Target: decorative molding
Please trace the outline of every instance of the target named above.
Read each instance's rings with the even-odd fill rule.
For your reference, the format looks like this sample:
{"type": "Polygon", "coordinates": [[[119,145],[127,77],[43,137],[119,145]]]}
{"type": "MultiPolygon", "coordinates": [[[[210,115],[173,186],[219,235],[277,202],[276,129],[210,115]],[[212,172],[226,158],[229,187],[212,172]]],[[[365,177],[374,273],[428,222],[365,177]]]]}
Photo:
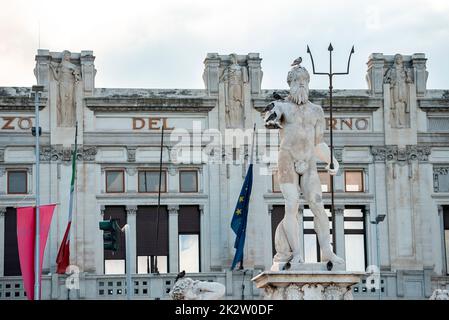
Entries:
{"type": "MultiPolygon", "coordinates": [[[[61,145],[54,145],[48,146],[40,146],[40,161],[45,162],[70,162],[72,158],[72,154],[73,150],[72,147],[65,147],[61,145]]],[[[95,161],[95,157],[97,153],[97,146],[91,146],[79,145],[77,151],[77,160],[88,161],[95,161]]]]}
{"type": "Polygon", "coordinates": [[[138,148],[134,147],[128,147],[126,148],[127,152],[127,161],[130,162],[135,162],[136,160],[136,149],[138,148]]]}
{"type": "Polygon", "coordinates": [[[5,148],[0,148],[0,162],[4,162],[4,160],[5,148]]]}
{"type": "Polygon", "coordinates": [[[6,210],[7,208],[3,206],[1,207],[0,208],[0,217],[4,217],[6,213],[6,210]]]}
{"type": "Polygon", "coordinates": [[[4,176],[6,172],[6,168],[4,167],[0,167],[0,177],[4,176]]]}
{"type": "Polygon", "coordinates": [[[336,215],[344,216],[342,215],[344,215],[344,211],[345,207],[342,205],[338,205],[334,206],[334,211],[336,215]]]}
{"type": "Polygon", "coordinates": [[[179,168],[178,170],[178,167],[174,166],[170,166],[169,168],[168,166],[168,172],[170,176],[175,176],[178,172],[179,168]]]}
{"type": "Polygon", "coordinates": [[[204,214],[204,205],[199,205],[200,216],[203,216],[204,214]]]}
{"type": "Polygon", "coordinates": [[[443,192],[445,191],[440,191],[439,186],[439,177],[444,175],[448,175],[449,173],[449,166],[434,166],[433,169],[433,186],[434,192],[443,192]]]}
{"type": "Polygon", "coordinates": [[[137,172],[138,171],[136,167],[128,167],[127,166],[126,171],[129,176],[134,176],[137,172]]]}
{"type": "Polygon", "coordinates": [[[138,209],[136,205],[127,205],[126,207],[126,211],[127,215],[135,215],[137,213],[137,209],[138,209]]]}
{"type": "Polygon", "coordinates": [[[179,210],[179,205],[168,205],[167,208],[169,215],[177,215],[179,210]]]}
{"type": "Polygon", "coordinates": [[[396,161],[418,161],[423,162],[428,161],[431,150],[430,146],[420,145],[408,145],[404,148],[399,148],[395,145],[390,145],[386,146],[380,146],[382,147],[375,146],[371,147],[371,153],[375,162],[396,161]]]}

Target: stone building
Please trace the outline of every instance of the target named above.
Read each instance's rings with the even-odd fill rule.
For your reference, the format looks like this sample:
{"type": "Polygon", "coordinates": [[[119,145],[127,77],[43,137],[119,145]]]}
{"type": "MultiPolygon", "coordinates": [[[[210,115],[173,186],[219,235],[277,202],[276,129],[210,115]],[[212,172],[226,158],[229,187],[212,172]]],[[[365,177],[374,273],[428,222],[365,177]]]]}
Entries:
{"type": "MultiPolygon", "coordinates": [[[[44,86],[40,115],[42,131],[40,157],[40,186],[42,203],[57,203],[43,262],[42,298],[47,299],[119,299],[125,297],[125,268],[123,238],[119,251],[114,254],[103,250],[103,235],[98,226],[100,220],[114,218],[130,226],[134,299],[166,299],[178,271],[186,270],[192,278],[219,281],[227,286],[226,298],[258,299],[260,293],[250,282],[250,278],[271,265],[274,231],[283,214],[283,200],[275,178],[277,135],[263,133],[262,111],[270,101],[274,90],[262,89],[261,57],[256,52],[245,55],[206,54],[203,78],[206,89],[108,89],[95,87],[95,58],[92,51],[77,53],[37,50],[35,72],[37,83],[44,86]],[[244,270],[229,271],[234,253],[234,235],[230,227],[230,222],[251,155],[251,135],[254,122],[257,128],[257,146],[254,150],[254,179],[247,231],[244,270]],[[66,227],[71,170],[70,157],[73,147],[76,120],[78,124],[77,173],[71,243],[70,276],[56,274],[56,255],[66,227]],[[163,126],[164,135],[161,207],[158,219],[156,214],[161,132],[163,126]],[[184,161],[177,148],[183,132],[196,144],[182,148],[190,160],[184,161]],[[211,147],[210,136],[219,136],[220,143],[211,147]],[[156,255],[160,274],[154,274],[156,255]]],[[[342,168],[335,179],[336,254],[346,258],[347,270],[375,271],[354,288],[355,299],[429,298],[436,288],[446,289],[449,283],[449,90],[428,90],[425,54],[391,55],[376,53],[369,56],[367,74],[368,90],[335,90],[333,123],[335,152],[342,168]]],[[[35,204],[34,176],[35,168],[34,138],[29,131],[34,124],[34,102],[27,87],[1,87],[0,92],[0,299],[24,299],[16,240],[16,207],[35,204]]],[[[320,256],[310,211],[302,201],[298,216],[303,254],[308,262],[319,261],[320,256]]],[[[328,92],[311,89],[310,99],[328,111],[328,92]]],[[[326,172],[320,173],[325,204],[330,205],[330,180],[326,172]]]]}

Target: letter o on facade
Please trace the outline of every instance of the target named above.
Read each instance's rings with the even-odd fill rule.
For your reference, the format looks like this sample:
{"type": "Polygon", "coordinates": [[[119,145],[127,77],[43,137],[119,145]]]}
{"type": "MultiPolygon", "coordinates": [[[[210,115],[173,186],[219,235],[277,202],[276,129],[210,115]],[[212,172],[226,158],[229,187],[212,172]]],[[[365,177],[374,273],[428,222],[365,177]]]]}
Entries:
{"type": "Polygon", "coordinates": [[[31,129],[32,125],[32,121],[31,118],[27,117],[23,117],[25,118],[19,118],[18,123],[19,128],[23,130],[31,129]]]}

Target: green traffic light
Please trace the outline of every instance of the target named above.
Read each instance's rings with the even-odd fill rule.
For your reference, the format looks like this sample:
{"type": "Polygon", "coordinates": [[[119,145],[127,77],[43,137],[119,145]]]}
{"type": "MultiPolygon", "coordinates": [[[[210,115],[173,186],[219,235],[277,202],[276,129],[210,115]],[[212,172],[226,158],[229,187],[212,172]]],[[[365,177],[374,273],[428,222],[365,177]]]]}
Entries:
{"type": "Polygon", "coordinates": [[[104,250],[117,251],[118,249],[118,233],[120,232],[120,228],[117,222],[117,220],[113,219],[109,220],[100,221],[99,224],[99,228],[105,232],[103,234],[104,250]]]}

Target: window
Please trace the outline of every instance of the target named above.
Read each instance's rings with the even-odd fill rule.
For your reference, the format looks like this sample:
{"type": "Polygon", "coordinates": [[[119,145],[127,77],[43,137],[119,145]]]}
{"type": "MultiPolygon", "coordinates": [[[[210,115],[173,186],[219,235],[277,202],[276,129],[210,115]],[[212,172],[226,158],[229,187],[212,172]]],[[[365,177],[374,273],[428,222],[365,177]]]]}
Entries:
{"type": "MultiPolygon", "coordinates": [[[[304,258],[305,262],[310,263],[321,262],[321,254],[317,236],[314,227],[314,216],[311,210],[306,207],[303,212],[304,236],[304,258]]],[[[332,220],[331,213],[329,208],[325,206],[325,210],[328,216],[329,220],[329,225],[331,237],[330,239],[332,243],[332,232],[333,234],[332,225],[332,220]]],[[[331,246],[333,245],[331,242],[331,246]]]]}
{"type": "Polygon", "coordinates": [[[273,193],[277,193],[281,192],[279,184],[278,176],[277,171],[273,171],[272,176],[272,191],[273,193]]]}
{"type": "Polygon", "coordinates": [[[447,206],[449,205],[443,206],[443,214],[444,234],[445,252],[446,264],[446,273],[449,274],[449,206],[447,206]]]}
{"type": "Polygon", "coordinates": [[[326,193],[331,192],[331,179],[330,174],[326,171],[320,171],[318,172],[321,183],[321,189],[323,193],[326,193]]]}
{"type": "Polygon", "coordinates": [[[346,271],[365,271],[366,267],[365,233],[364,213],[363,208],[346,208],[344,211],[344,227],[345,247],[345,251],[346,271]]]}
{"type": "Polygon", "coordinates": [[[7,190],[8,194],[23,194],[27,193],[27,171],[25,170],[8,170],[7,173],[7,190]]]}
{"type": "MultiPolygon", "coordinates": [[[[125,241],[125,237],[124,233],[120,233],[118,241],[118,250],[115,252],[108,250],[104,250],[104,274],[124,274],[126,270],[125,269],[125,258],[126,252],[125,241]]],[[[122,227],[127,223],[126,216],[126,211],[124,206],[106,206],[103,219],[105,220],[112,219],[116,219],[120,227],[122,227]]]]}
{"type": "Polygon", "coordinates": [[[363,182],[363,171],[345,171],[345,191],[348,192],[362,192],[364,191],[363,182]]]}
{"type": "Polygon", "coordinates": [[[159,217],[158,215],[157,206],[138,206],[136,221],[136,235],[137,257],[137,273],[141,274],[156,273],[156,256],[157,258],[157,268],[160,273],[168,273],[168,214],[166,206],[161,206],[159,210],[159,217]]]}
{"type": "Polygon", "coordinates": [[[198,178],[197,171],[180,171],[179,174],[180,182],[179,180],[180,186],[180,192],[198,192],[198,178]]]}
{"type": "Polygon", "coordinates": [[[4,265],[4,276],[20,276],[21,273],[18,250],[17,233],[17,220],[16,209],[11,207],[7,207],[4,219],[4,259],[3,261],[4,265]]]}
{"type": "MultiPolygon", "coordinates": [[[[143,170],[139,171],[138,178],[138,192],[156,193],[160,192],[159,191],[159,184],[160,172],[153,170],[143,170]]],[[[166,192],[166,171],[161,171],[161,192],[166,192]]]]}
{"type": "Polygon", "coordinates": [[[123,193],[124,191],[124,170],[107,170],[106,173],[106,192],[109,193],[123,193]]]}
{"type": "Polygon", "coordinates": [[[195,273],[200,272],[200,212],[198,206],[192,205],[187,205],[183,206],[180,206],[178,220],[178,234],[179,256],[179,269],[180,271],[184,270],[189,273],[195,273]]]}

